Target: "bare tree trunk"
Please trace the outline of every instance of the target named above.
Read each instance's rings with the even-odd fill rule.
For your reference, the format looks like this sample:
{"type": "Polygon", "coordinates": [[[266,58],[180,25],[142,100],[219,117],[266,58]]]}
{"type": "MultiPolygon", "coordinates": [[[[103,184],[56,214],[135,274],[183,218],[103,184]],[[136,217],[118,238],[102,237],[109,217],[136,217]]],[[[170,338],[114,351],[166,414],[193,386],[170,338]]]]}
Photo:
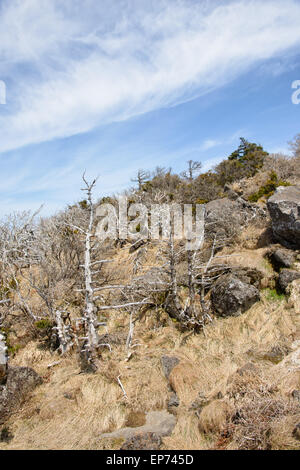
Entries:
{"type": "Polygon", "coordinates": [[[128,354],[128,356],[130,355],[130,351],[132,343],[133,338],[134,328],[133,313],[130,313],[129,331],[128,334],[126,344],[126,350],[128,354]]]}
{"type": "Polygon", "coordinates": [[[89,209],[89,224],[88,229],[85,234],[85,259],[84,263],[85,291],[85,301],[84,320],[86,336],[85,351],[91,362],[95,351],[98,346],[99,339],[97,331],[97,318],[95,314],[95,310],[94,291],[93,287],[92,276],[91,245],[91,240],[93,235],[94,213],[92,198],[92,191],[96,181],[95,179],[91,184],[86,181],[83,175],[83,179],[86,185],[85,192],[86,190],[89,209]]]}
{"type": "Polygon", "coordinates": [[[62,317],[62,314],[58,309],[55,314],[56,330],[60,345],[59,348],[62,355],[66,353],[73,345],[72,337],[70,334],[70,326],[66,325],[62,317]]]}
{"type": "Polygon", "coordinates": [[[189,308],[190,312],[193,316],[194,312],[195,296],[195,278],[194,263],[195,253],[189,250],[187,253],[188,261],[188,279],[189,299],[190,303],[189,308]]]}
{"type": "Polygon", "coordinates": [[[5,341],[5,337],[0,332],[0,378],[1,380],[4,376],[5,377],[7,369],[7,349],[5,341]]]}

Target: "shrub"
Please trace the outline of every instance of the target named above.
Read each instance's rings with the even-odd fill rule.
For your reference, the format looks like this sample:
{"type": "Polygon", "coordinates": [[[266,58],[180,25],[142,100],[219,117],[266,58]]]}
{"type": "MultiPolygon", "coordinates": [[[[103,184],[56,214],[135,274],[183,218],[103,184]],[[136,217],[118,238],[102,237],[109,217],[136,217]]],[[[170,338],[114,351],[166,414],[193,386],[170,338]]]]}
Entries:
{"type": "Polygon", "coordinates": [[[231,429],[234,447],[243,450],[270,450],[274,448],[273,442],[274,438],[274,434],[278,433],[278,427],[284,430],[286,436],[281,437],[289,442],[291,446],[297,446],[296,441],[293,443],[290,437],[290,429],[284,429],[283,424],[287,418],[297,422],[299,418],[299,405],[292,399],[278,395],[275,388],[271,386],[265,381],[254,376],[250,379],[248,376],[240,378],[240,385],[239,394],[236,393],[236,412],[231,429]]]}
{"type": "Polygon", "coordinates": [[[268,154],[263,148],[262,146],[248,142],[245,138],[240,138],[241,143],[237,150],[232,153],[228,158],[215,167],[215,172],[217,176],[219,185],[223,186],[227,183],[231,183],[242,179],[252,177],[263,167],[264,161],[268,154]]]}
{"type": "Polygon", "coordinates": [[[50,319],[46,318],[43,318],[35,323],[35,327],[40,330],[45,330],[53,327],[53,323],[50,319]]]}
{"type": "Polygon", "coordinates": [[[269,174],[269,178],[264,185],[260,187],[260,189],[256,192],[249,196],[248,200],[251,202],[257,202],[260,198],[264,197],[267,199],[272,196],[277,188],[281,186],[290,186],[291,184],[285,181],[279,180],[277,174],[273,171],[269,174]]]}

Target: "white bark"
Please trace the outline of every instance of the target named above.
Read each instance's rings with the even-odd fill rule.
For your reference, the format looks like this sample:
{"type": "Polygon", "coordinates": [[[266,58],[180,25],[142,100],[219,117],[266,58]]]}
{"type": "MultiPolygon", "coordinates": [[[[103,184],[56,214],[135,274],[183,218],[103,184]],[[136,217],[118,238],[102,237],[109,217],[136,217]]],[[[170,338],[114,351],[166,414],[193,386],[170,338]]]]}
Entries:
{"type": "Polygon", "coordinates": [[[129,332],[127,337],[126,346],[126,350],[129,354],[130,353],[130,349],[132,344],[134,329],[133,313],[131,313],[130,316],[129,328],[129,332]]]}
{"type": "Polygon", "coordinates": [[[55,314],[55,318],[57,334],[59,339],[60,346],[59,348],[61,352],[62,355],[66,353],[73,345],[74,344],[72,340],[72,338],[70,334],[70,327],[64,323],[61,312],[58,309],[55,314]]]}
{"type": "Polygon", "coordinates": [[[0,378],[4,376],[5,376],[7,367],[7,349],[5,341],[5,337],[0,332],[0,378]]]}
{"type": "Polygon", "coordinates": [[[117,381],[123,393],[124,398],[127,399],[128,399],[128,397],[125,390],[123,385],[120,379],[120,376],[118,376],[117,379],[117,381]]]}
{"type": "Polygon", "coordinates": [[[98,345],[98,335],[96,326],[97,322],[97,318],[95,314],[94,293],[92,278],[91,265],[92,267],[91,254],[91,240],[93,235],[94,213],[92,198],[92,191],[96,181],[95,179],[90,185],[83,175],[83,179],[86,185],[85,192],[86,190],[89,207],[89,224],[85,239],[85,260],[84,264],[85,276],[85,294],[86,302],[84,314],[85,322],[85,327],[87,335],[87,346],[92,352],[98,345]]]}

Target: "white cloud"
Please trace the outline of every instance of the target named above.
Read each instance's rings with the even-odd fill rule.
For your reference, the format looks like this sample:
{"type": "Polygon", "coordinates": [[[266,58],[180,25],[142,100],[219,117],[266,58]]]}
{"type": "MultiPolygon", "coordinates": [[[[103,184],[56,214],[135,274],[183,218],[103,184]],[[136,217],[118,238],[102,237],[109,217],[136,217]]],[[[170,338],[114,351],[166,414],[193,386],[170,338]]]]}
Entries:
{"type": "MultiPolygon", "coordinates": [[[[12,101],[0,117],[1,138],[0,143],[0,152],[30,144],[86,132],[101,124],[124,119],[155,109],[176,104],[208,92],[235,78],[260,61],[278,56],[300,44],[300,4],[290,0],[267,1],[253,0],[228,2],[224,3],[181,1],[145,2],[118,0],[112,7],[111,2],[92,0],[68,0],[63,3],[57,0],[6,0],[3,5],[0,20],[0,75],[5,72],[12,81],[12,90],[8,89],[8,96],[12,101]],[[27,75],[22,72],[26,66],[27,75]]],[[[216,143],[207,142],[208,148],[216,143]]]]}

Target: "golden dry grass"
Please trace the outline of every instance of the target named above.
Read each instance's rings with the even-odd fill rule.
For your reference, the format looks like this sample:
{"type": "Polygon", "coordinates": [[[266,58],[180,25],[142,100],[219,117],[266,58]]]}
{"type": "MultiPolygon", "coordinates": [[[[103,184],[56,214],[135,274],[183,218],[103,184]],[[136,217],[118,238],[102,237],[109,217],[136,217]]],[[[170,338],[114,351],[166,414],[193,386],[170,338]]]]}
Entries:
{"type": "MultiPolygon", "coordinates": [[[[64,358],[39,349],[36,342],[32,342],[18,352],[12,361],[13,365],[33,367],[44,379],[44,383],[36,389],[21,410],[11,417],[8,424],[15,437],[9,444],[0,443],[0,449],[118,449],[122,444],[117,440],[100,439],[100,435],[124,427],[130,423],[140,423],[147,411],[165,409],[170,392],[169,385],[161,370],[161,355],[177,356],[182,361],[171,373],[170,382],[180,399],[180,406],[175,410],[177,422],[172,435],[163,439],[163,449],[211,449],[217,446],[224,417],[228,415],[228,402],[217,401],[218,405],[205,411],[206,421],[202,428],[206,433],[199,431],[199,417],[190,406],[200,393],[212,401],[219,394],[226,395],[230,377],[247,362],[251,361],[257,364],[261,373],[266,375],[270,383],[274,383],[283,397],[289,396],[292,390],[300,385],[293,357],[288,356],[282,363],[275,365],[264,359],[262,353],[283,344],[292,350],[300,336],[300,318],[291,304],[262,295],[261,301],[253,306],[248,312],[237,318],[216,319],[200,334],[181,333],[167,315],[160,310],[147,312],[136,324],[134,339],[138,344],[130,361],[126,361],[125,344],[113,345],[112,351],[103,350],[98,372],[93,375],[80,374],[75,352],[64,358]],[[116,379],[119,375],[128,397],[126,401],[116,379]],[[61,360],[57,366],[48,369],[48,364],[61,360]]],[[[274,274],[264,257],[265,249],[253,250],[236,247],[230,262],[236,265],[254,267],[260,270],[265,277],[272,278],[274,274]]],[[[279,427],[279,421],[273,422],[270,440],[272,448],[291,448],[296,445],[288,432],[279,427]]],[[[121,278],[126,279],[132,270],[133,257],[127,247],[116,252],[115,262],[109,269],[119,269],[121,278]]],[[[109,331],[126,336],[129,321],[128,314],[113,310],[107,314],[109,331]]],[[[156,247],[146,252],[143,270],[156,262],[156,247]]],[[[289,416],[283,416],[284,422],[289,423],[288,430],[292,424],[289,416]]],[[[239,442],[233,441],[227,447],[239,448],[239,442]]],[[[107,332],[103,327],[101,333],[107,332]]]]}

